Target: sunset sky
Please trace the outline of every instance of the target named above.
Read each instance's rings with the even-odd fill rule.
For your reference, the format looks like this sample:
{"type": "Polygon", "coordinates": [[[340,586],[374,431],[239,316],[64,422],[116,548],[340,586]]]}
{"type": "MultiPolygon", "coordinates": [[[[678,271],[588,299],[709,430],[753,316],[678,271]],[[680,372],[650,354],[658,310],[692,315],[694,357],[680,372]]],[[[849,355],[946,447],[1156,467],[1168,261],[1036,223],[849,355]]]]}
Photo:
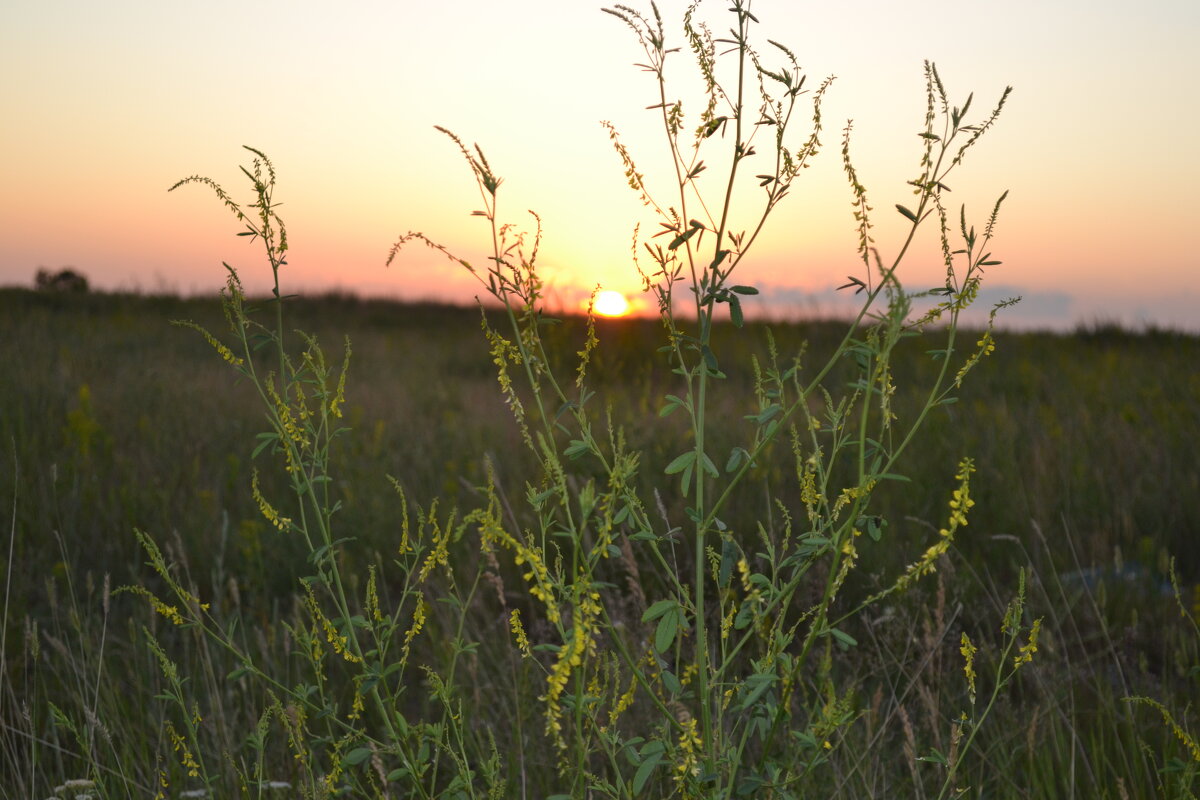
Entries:
{"type": "MultiPolygon", "coordinates": [[[[600,120],[613,121],[651,178],[664,150],[646,106],[657,102],[654,81],[631,65],[643,57],[631,32],[594,3],[575,0],[320,2],[7,0],[0,13],[0,285],[30,285],[36,268],[74,266],[103,288],[214,294],[223,282],[222,260],[238,266],[250,287],[265,288],[269,277],[257,249],[234,236],[239,226],[203,186],[165,191],[185,175],[205,174],[248,203],[243,143],[267,151],[279,171],[278,195],[293,244],[284,286],[294,291],[344,290],[373,295],[472,302],[478,285],[427,250],[413,248],[385,269],[387,251],[400,234],[418,229],[468,258],[482,261],[488,240],[471,175],[454,146],[432,127],[439,124],[482,146],[501,177],[501,217],[524,224],[528,208],[541,214],[547,234],[541,261],[554,298],[569,306],[595,285],[635,294],[640,284],[629,258],[632,225],[651,221],[628,188],[600,120]]],[[[900,217],[890,209],[912,197],[904,182],[917,174],[924,107],[923,59],[933,60],[958,104],[972,91],[980,114],[1011,84],[1014,94],[1003,116],[950,184],[981,226],[996,196],[1009,189],[993,251],[1004,264],[989,271],[985,299],[1023,294],[1011,325],[1064,328],[1103,320],[1200,330],[1200,257],[1192,240],[1199,227],[1200,3],[1195,0],[950,2],[756,0],[757,40],[776,39],[797,52],[811,87],[836,74],[825,107],[824,150],[779,211],[737,282],[758,285],[769,312],[793,317],[837,311],[835,287],[856,270],[855,229],[839,154],[841,129],[854,118],[853,153],[879,222],[875,241],[886,258],[899,247],[900,217]]],[[[940,283],[937,240],[926,236],[901,275],[911,287],[940,283]]],[[[683,46],[680,20],[687,3],[661,0],[672,43],[683,46]]],[[[720,33],[732,23],[725,0],[708,0],[701,13],[720,33]]],[[[674,73],[687,81],[693,72],[686,52],[674,56],[674,73]]]]}

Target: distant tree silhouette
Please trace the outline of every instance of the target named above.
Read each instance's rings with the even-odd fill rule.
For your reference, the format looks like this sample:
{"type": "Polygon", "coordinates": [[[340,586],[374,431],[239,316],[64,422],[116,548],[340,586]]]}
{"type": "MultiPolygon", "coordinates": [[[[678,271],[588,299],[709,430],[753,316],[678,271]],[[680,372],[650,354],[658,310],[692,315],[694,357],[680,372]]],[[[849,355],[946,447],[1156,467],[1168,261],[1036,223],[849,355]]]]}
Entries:
{"type": "Polygon", "coordinates": [[[35,277],[35,286],[38,291],[65,293],[85,293],[89,291],[89,282],[86,276],[70,267],[54,272],[44,268],[38,268],[35,277]]]}

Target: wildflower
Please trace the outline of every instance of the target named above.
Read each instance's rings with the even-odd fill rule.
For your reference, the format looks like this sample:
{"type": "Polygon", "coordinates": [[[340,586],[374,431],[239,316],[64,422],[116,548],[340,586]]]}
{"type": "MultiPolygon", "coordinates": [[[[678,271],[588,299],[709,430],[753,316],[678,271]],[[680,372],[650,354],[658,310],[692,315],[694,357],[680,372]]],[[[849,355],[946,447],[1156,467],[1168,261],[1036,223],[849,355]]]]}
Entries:
{"type": "Polygon", "coordinates": [[[122,591],[127,591],[144,596],[146,597],[155,611],[169,620],[174,624],[180,626],[184,624],[184,620],[180,612],[176,606],[167,604],[145,588],[141,586],[130,586],[128,587],[122,587],[122,591]]]}
{"type": "Polygon", "coordinates": [[[412,642],[421,631],[426,621],[426,616],[428,607],[425,602],[423,594],[418,593],[416,606],[413,612],[412,623],[408,631],[406,631],[402,650],[401,661],[402,663],[406,662],[410,651],[410,646],[412,642]]]}
{"type": "Polygon", "coordinates": [[[199,777],[199,766],[183,737],[177,732],[172,723],[168,720],[166,723],[167,732],[175,752],[180,754],[180,760],[181,764],[186,770],[189,777],[199,777]]]}
{"type": "Polygon", "coordinates": [[[682,783],[690,777],[697,777],[700,773],[697,751],[702,747],[702,741],[697,731],[697,720],[689,715],[687,719],[682,722],[682,729],[678,740],[679,748],[679,756],[675,769],[676,773],[674,779],[676,783],[682,783]]]}
{"type": "Polygon", "coordinates": [[[235,355],[227,346],[220,342],[209,332],[206,329],[194,322],[185,320],[173,321],[174,325],[181,327],[189,328],[198,332],[203,336],[208,344],[213,347],[223,360],[235,367],[240,367],[244,365],[243,359],[235,355]]]}
{"type": "Polygon", "coordinates": [[[520,613],[518,609],[513,609],[510,618],[510,626],[518,647],[522,653],[523,657],[531,657],[531,653],[530,644],[520,618],[520,613]]]}
{"type": "Polygon", "coordinates": [[[257,469],[252,473],[252,495],[259,507],[261,514],[275,527],[281,531],[286,531],[291,524],[290,518],[282,517],[278,513],[262,494],[258,485],[257,469]]]}
{"type": "Polygon", "coordinates": [[[1024,664],[1031,662],[1034,654],[1038,649],[1037,644],[1042,622],[1042,618],[1037,618],[1033,623],[1029,633],[1029,637],[1026,644],[1022,645],[1019,649],[1018,655],[1014,657],[1014,669],[1018,669],[1024,664]]]}
{"type": "Polygon", "coordinates": [[[313,620],[320,626],[324,633],[327,641],[335,653],[343,657],[347,662],[354,663],[361,662],[361,658],[357,656],[348,649],[348,637],[340,634],[332,622],[320,609],[310,584],[305,583],[306,592],[305,603],[308,607],[313,620]]]}
{"type": "Polygon", "coordinates": [[[329,407],[330,413],[335,417],[342,418],[341,406],[345,401],[345,390],[346,376],[348,371],[351,352],[350,340],[348,336],[345,339],[345,353],[342,368],[339,374],[338,386],[334,397],[330,402],[329,407]]]}
{"type": "Polygon", "coordinates": [[[972,705],[974,705],[976,698],[976,673],[974,667],[974,658],[978,648],[972,643],[967,634],[963,632],[961,638],[960,652],[963,656],[965,661],[964,672],[968,682],[969,690],[969,698],[972,705]]]}

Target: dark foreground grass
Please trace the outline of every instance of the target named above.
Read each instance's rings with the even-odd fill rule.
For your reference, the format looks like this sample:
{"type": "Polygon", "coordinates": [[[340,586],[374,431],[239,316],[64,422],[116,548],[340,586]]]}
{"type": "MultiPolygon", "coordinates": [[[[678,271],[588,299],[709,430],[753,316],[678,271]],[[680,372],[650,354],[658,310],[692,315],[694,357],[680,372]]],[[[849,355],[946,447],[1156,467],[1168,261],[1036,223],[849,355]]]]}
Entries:
{"type": "MultiPolygon", "coordinates": [[[[1047,619],[1036,664],[1019,676],[961,781],[977,797],[1184,797],[1195,790],[1196,761],[1156,708],[1124,700],[1139,695],[1160,700],[1183,730],[1197,733],[1198,641],[1169,590],[1168,565],[1175,558],[1183,610],[1200,615],[1200,458],[1199,338],[1158,331],[1134,333],[1099,327],[1072,335],[1008,334],[953,405],[942,407],[905,483],[880,491],[878,512],[890,521],[885,536],[919,545],[938,524],[959,458],[970,454],[978,465],[971,522],[935,579],[856,623],[857,648],[835,655],[857,679],[856,714],[830,776],[829,796],[922,796],[941,783],[935,752],[950,753],[963,684],[960,633],[989,647],[989,632],[969,620],[1000,619],[1021,567],[1029,569],[1029,614],[1047,619]]],[[[286,672],[299,603],[293,576],[305,573],[305,551],[266,523],[249,493],[254,435],[266,428],[248,385],[234,382],[202,339],[167,322],[187,318],[220,330],[221,310],[215,301],[120,295],[65,295],[0,291],[0,442],[0,500],[11,513],[11,541],[3,546],[7,589],[0,738],[4,796],[43,796],[96,762],[133,796],[150,796],[166,776],[173,796],[188,785],[160,694],[171,690],[146,642],[145,625],[194,676],[188,695],[206,698],[202,734],[214,753],[238,753],[265,699],[227,676],[239,666],[200,640],[156,621],[143,600],[109,589],[155,582],[133,529],[151,532],[205,598],[239,626],[248,647],[286,672]]],[[[348,333],[355,347],[345,413],[351,431],[334,454],[341,531],[355,538],[346,575],[391,557],[402,534],[403,516],[387,476],[395,476],[414,506],[478,507],[490,458],[503,491],[519,497],[532,466],[495,384],[477,310],[389,303],[336,296],[290,302],[289,321],[332,345],[348,333]]],[[[655,353],[657,321],[601,321],[591,381],[647,464],[669,462],[682,434],[656,413],[674,378],[655,353]]],[[[539,728],[536,675],[526,675],[527,696],[488,697],[489,670],[525,668],[488,648],[505,628],[496,606],[468,614],[465,637],[484,644],[465,663],[479,735],[539,728]]],[[[726,520],[736,529],[798,505],[779,454],[726,520]]],[[[835,345],[843,326],[813,323],[773,328],[777,348],[786,359],[807,339],[813,361],[835,345]]],[[[749,365],[766,350],[765,330],[752,323],[718,331],[729,364],[749,365]]],[[[583,322],[566,319],[548,338],[567,366],[582,342],[583,322]]],[[[453,635],[453,615],[433,610],[424,646],[433,662],[453,635]]],[[[918,339],[896,365],[901,392],[928,366],[918,339]]],[[[896,572],[882,548],[863,552],[866,579],[896,572]]],[[[735,428],[751,409],[721,408],[713,414],[735,428]]],[[[288,753],[278,752],[272,778],[289,779],[288,753]]],[[[451,560],[478,560],[477,548],[462,541],[451,560]]],[[[753,374],[729,368],[729,381],[743,383],[752,397],[753,374]]],[[[265,494],[284,491],[261,469],[265,494]]],[[[924,399],[899,396],[899,409],[924,399]]]]}

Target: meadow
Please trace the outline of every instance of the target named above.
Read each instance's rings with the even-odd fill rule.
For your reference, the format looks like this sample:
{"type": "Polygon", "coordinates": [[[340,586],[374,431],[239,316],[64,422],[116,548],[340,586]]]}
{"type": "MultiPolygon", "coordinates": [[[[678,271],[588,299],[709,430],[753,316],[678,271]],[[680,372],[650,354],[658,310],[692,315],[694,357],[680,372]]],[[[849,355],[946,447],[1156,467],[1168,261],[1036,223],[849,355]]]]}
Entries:
{"type": "MultiPolygon", "coordinates": [[[[954,462],[970,453],[979,465],[971,524],[934,577],[851,631],[860,645],[842,656],[857,688],[856,720],[845,733],[824,797],[920,793],[937,780],[936,765],[912,760],[934,748],[948,753],[952,711],[963,702],[958,632],[1001,617],[1019,568],[1028,569],[1029,613],[1046,618],[1037,659],[998,708],[1003,720],[985,731],[971,776],[972,797],[1185,797],[1194,789],[1195,761],[1155,711],[1123,701],[1132,695],[1159,698],[1185,728],[1195,731],[1198,641],[1165,586],[1173,557],[1189,613],[1200,612],[1200,556],[1194,498],[1200,494],[1200,431],[1199,338],[1161,331],[1131,332],[1097,326],[1071,334],[1001,333],[997,350],[954,405],[943,408],[903,490],[884,495],[877,513],[892,521],[888,537],[922,543],[938,519],[954,462]]],[[[6,797],[50,796],[54,787],[97,770],[117,797],[153,793],[161,769],[179,786],[189,785],[163,724],[170,714],[158,665],[146,650],[144,626],[170,642],[178,659],[201,669],[191,687],[205,714],[205,740],[234,752],[256,723],[262,698],[222,679],[237,666],[161,621],[140,597],[113,589],[156,581],[133,529],[154,533],[204,597],[256,638],[265,655],[288,662],[286,624],[302,617],[295,578],[310,569],[302,546],[264,521],[249,491],[254,434],[265,426],[246,382],[232,380],[203,340],[168,323],[187,318],[218,328],[222,320],[217,301],[124,295],[63,295],[8,289],[0,294],[0,359],[6,366],[0,423],[7,448],[1,499],[12,515],[5,624],[3,751],[6,797]]],[[[396,553],[403,523],[389,474],[405,487],[410,505],[478,506],[489,458],[513,494],[530,471],[509,409],[500,398],[476,310],[326,296],[291,302],[290,319],[326,342],[350,336],[355,355],[346,400],[348,435],[333,453],[351,574],[396,553]]],[[[647,461],[665,463],[673,445],[655,407],[672,378],[653,348],[658,321],[599,320],[593,376],[605,403],[647,461]]],[[[843,322],[773,325],[780,353],[808,341],[812,359],[833,346],[843,322]]],[[[717,330],[733,364],[765,347],[765,324],[717,330]]],[[[485,695],[467,706],[473,727],[507,732],[511,707],[485,695]]],[[[493,598],[460,636],[492,648],[505,626],[493,598]]],[[[583,319],[566,319],[554,335],[560,357],[569,362],[585,336],[583,319]]],[[[868,584],[901,566],[869,552],[868,584]]],[[[451,563],[473,563],[478,549],[463,540],[451,554],[451,563]]],[[[486,664],[507,663],[480,656],[469,684],[486,687],[486,664]]],[[[284,756],[272,778],[298,783],[292,758],[284,756]]],[[[916,341],[896,367],[899,373],[920,370],[916,341]]],[[[535,718],[537,685],[525,685],[527,713],[535,718]]],[[[729,381],[751,385],[752,375],[729,369],[729,381]]],[[[430,629],[430,649],[451,631],[430,629]]],[[[902,408],[921,399],[899,396],[902,408]]]]}
{"type": "Polygon", "coordinates": [[[954,203],[947,183],[1001,115],[1011,88],[982,111],[972,95],[952,101],[933,63],[924,64],[927,101],[909,206],[874,211],[851,158],[852,124],[840,137],[859,261],[843,289],[861,303],[855,319],[768,325],[747,312],[758,290],[735,277],[771,216],[825,147],[821,103],[830,81],[808,88],[794,52],[770,39],[755,45],[759,21],[744,0],[733,0],[721,40],[688,8],[676,48],[658,9],[606,8],[635,38],[657,91],[667,186],[651,186],[615,125],[607,128],[626,179],[658,226],[636,230],[633,253],[657,319],[552,318],[545,308],[538,215],[517,227],[499,212],[502,179],[479,147],[440,127],[474,177],[489,256],[474,265],[417,231],[399,237],[386,263],[430,254],[474,275],[485,304],[472,308],[407,305],[342,295],[291,297],[275,164],[250,147],[237,191],[195,174],[170,188],[214,194],[274,279],[269,297],[249,297],[232,266],[218,300],[86,293],[79,282],[0,292],[0,439],[5,445],[0,500],[12,515],[6,556],[0,716],[0,789],[8,797],[504,798],[1072,798],[1195,797],[1200,760],[1195,703],[1200,675],[1200,567],[1194,499],[1200,492],[1200,338],[1159,330],[1129,332],[1100,324],[1065,335],[1003,332],[1003,301],[978,331],[960,323],[995,268],[1005,191],[983,212],[954,203]],[[945,283],[909,286],[905,266],[924,226],[938,233],[945,283]],[[666,66],[690,57],[699,98],[678,100],[666,66]],[[905,220],[898,240],[875,245],[878,214],[905,220]]]}

